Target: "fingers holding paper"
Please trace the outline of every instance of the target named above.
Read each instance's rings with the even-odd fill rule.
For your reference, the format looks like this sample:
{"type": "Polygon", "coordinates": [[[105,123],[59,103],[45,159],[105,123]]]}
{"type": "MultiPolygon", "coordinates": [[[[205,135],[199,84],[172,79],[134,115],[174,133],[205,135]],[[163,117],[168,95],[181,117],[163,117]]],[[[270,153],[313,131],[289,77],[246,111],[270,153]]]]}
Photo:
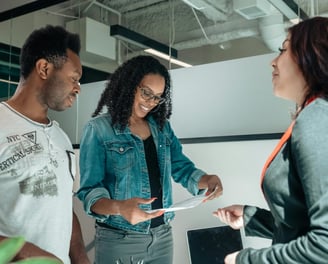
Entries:
{"type": "Polygon", "coordinates": [[[158,211],[151,213],[147,213],[138,206],[141,204],[148,204],[153,202],[156,198],[147,199],[137,198],[131,198],[131,199],[120,201],[121,205],[120,211],[120,215],[124,217],[127,221],[134,225],[135,224],[157,217],[163,214],[165,212],[163,211],[158,211]]]}
{"type": "Polygon", "coordinates": [[[222,183],[221,182],[220,178],[216,175],[211,175],[205,174],[207,175],[203,175],[200,179],[198,185],[200,189],[207,189],[206,196],[208,196],[208,198],[203,201],[211,200],[218,197],[222,195],[223,191],[222,183]]]}

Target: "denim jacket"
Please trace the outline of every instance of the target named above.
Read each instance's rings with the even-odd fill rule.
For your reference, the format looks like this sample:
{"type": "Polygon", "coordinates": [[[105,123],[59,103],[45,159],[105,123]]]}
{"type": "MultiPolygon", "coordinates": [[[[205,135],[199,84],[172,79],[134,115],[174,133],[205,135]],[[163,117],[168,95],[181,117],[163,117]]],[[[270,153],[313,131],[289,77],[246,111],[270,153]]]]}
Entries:
{"type": "MultiPolygon", "coordinates": [[[[77,194],[78,198],[83,202],[86,213],[94,217],[98,221],[108,224],[113,227],[121,229],[147,233],[150,227],[150,220],[132,225],[120,215],[99,215],[92,212],[91,207],[95,202],[101,198],[105,198],[117,200],[123,200],[135,197],[139,197],[147,199],[151,197],[151,192],[144,148],[143,140],[137,136],[133,135],[128,127],[123,130],[112,126],[111,122],[111,118],[109,114],[104,114],[90,120],[84,128],[81,140],[80,149],[80,188],[77,194]]],[[[153,118],[149,117],[148,121],[153,138],[156,146],[161,177],[161,182],[163,190],[163,207],[166,208],[172,205],[172,192],[171,175],[175,182],[179,183],[194,195],[198,194],[201,190],[198,189],[198,182],[205,172],[195,167],[194,163],[183,154],[181,145],[174,133],[169,122],[166,122],[162,131],[159,128],[153,118]]],[[[169,223],[174,217],[174,212],[167,212],[164,216],[165,223],[169,223]]],[[[151,210],[151,204],[143,204],[139,206],[144,210],[151,210]]]]}

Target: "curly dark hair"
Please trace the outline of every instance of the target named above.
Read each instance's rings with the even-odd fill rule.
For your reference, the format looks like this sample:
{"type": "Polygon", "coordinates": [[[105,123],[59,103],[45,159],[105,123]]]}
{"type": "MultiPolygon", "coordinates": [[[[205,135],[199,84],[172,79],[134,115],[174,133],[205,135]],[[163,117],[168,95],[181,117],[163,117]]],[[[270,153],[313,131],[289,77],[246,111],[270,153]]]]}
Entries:
{"type": "Polygon", "coordinates": [[[81,47],[79,35],[66,31],[66,29],[60,26],[48,25],[44,27],[33,31],[26,40],[22,48],[20,58],[21,71],[21,75],[26,79],[32,71],[37,61],[42,58],[46,59],[48,62],[53,63],[56,69],[60,69],[67,59],[67,49],[69,49],[76,54],[79,55],[80,49],[81,47]]]}
{"type": "Polygon", "coordinates": [[[109,78],[107,82],[106,87],[102,94],[95,112],[91,115],[94,117],[100,113],[105,105],[111,116],[113,125],[117,125],[120,129],[124,129],[128,124],[129,119],[132,113],[132,108],[134,101],[137,87],[145,76],[149,74],[158,74],[165,79],[165,88],[162,97],[166,99],[165,103],[160,104],[146,116],[152,116],[161,129],[162,129],[165,122],[170,117],[172,112],[171,91],[171,78],[169,73],[165,66],[164,66],[156,59],[151,56],[140,55],[142,56],[137,56],[123,63],[109,78]]]}
{"type": "Polygon", "coordinates": [[[293,26],[288,30],[290,37],[291,52],[303,75],[305,80],[309,87],[303,103],[301,106],[302,109],[308,99],[315,96],[321,96],[328,97],[328,23],[328,18],[320,17],[314,17],[305,20],[293,26]]]}

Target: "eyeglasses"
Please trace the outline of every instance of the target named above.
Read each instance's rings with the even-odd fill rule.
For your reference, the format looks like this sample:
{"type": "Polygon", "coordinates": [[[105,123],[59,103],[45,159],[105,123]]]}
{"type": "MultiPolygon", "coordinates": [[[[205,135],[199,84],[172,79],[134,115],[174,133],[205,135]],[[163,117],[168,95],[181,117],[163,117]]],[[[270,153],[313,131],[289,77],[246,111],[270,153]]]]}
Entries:
{"type": "Polygon", "coordinates": [[[145,100],[147,101],[154,100],[152,101],[156,104],[161,104],[165,102],[166,100],[165,98],[158,96],[154,95],[150,89],[146,87],[138,86],[139,87],[141,92],[141,97],[145,100]]]}

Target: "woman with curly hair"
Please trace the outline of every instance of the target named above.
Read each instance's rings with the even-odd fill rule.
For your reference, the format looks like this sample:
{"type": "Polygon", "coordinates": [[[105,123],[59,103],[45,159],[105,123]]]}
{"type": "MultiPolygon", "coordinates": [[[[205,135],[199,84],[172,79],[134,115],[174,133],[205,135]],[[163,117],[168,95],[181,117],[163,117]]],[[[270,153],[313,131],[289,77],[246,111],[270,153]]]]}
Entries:
{"type": "Polygon", "coordinates": [[[84,204],[85,212],[96,219],[95,258],[95,263],[145,263],[168,264],[172,263],[173,257],[173,245],[171,229],[169,222],[174,218],[174,213],[155,209],[166,208],[172,206],[172,190],[171,179],[179,183],[195,196],[207,189],[207,194],[214,192],[211,198],[218,197],[222,192],[222,183],[217,175],[209,175],[194,166],[192,161],[183,154],[182,147],[174,133],[168,120],[172,112],[171,97],[171,79],[168,71],[159,61],[150,56],[137,56],[125,62],[111,75],[109,80],[91,120],[85,125],[80,146],[80,163],[81,185],[77,196],[84,204]],[[104,106],[108,111],[102,113],[104,106]]]}

